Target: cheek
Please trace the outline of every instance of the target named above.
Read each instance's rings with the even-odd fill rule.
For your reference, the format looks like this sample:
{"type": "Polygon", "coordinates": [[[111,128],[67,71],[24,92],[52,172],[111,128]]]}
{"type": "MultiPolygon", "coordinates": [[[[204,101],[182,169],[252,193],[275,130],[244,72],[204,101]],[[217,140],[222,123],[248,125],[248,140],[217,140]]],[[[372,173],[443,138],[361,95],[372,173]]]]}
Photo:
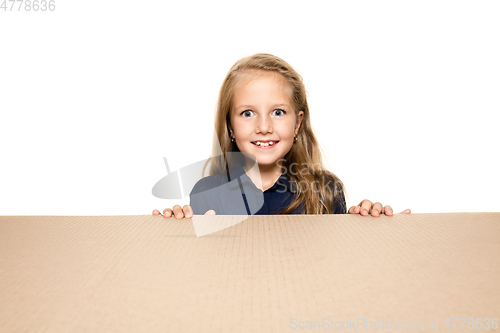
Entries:
{"type": "Polygon", "coordinates": [[[238,139],[243,139],[247,137],[248,137],[248,130],[249,126],[241,122],[234,122],[233,125],[233,130],[234,136],[238,139]]]}
{"type": "Polygon", "coordinates": [[[290,122],[286,124],[283,124],[282,128],[280,132],[280,137],[283,139],[293,139],[295,133],[294,132],[294,127],[293,123],[290,122]]]}

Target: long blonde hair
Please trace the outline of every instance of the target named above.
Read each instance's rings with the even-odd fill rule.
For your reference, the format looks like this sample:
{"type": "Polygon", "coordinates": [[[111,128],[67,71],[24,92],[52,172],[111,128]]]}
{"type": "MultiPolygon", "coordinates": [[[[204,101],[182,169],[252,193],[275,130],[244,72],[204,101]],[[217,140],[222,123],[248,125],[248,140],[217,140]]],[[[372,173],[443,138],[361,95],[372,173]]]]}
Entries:
{"type": "Polygon", "coordinates": [[[276,56],[262,53],[240,59],[234,64],[226,76],[220,89],[215,118],[215,130],[212,157],[205,165],[203,171],[210,165],[209,175],[223,175],[229,172],[228,162],[226,152],[239,152],[236,142],[232,142],[229,134],[231,110],[233,105],[234,90],[241,77],[250,70],[258,70],[274,72],[282,75],[291,86],[291,103],[297,118],[299,110],[304,112],[302,122],[297,135],[297,140],[285,156],[282,164],[291,180],[293,188],[296,193],[295,198],[289,206],[277,214],[290,214],[302,203],[304,203],[302,213],[309,214],[328,214],[335,204],[344,204],[344,195],[344,186],[338,177],[323,167],[321,150],[311,127],[309,110],[306,95],[306,91],[301,77],[288,63],[276,56]],[[306,166],[308,172],[302,173],[299,166],[306,166]],[[306,184],[305,189],[301,184],[306,184]]]}

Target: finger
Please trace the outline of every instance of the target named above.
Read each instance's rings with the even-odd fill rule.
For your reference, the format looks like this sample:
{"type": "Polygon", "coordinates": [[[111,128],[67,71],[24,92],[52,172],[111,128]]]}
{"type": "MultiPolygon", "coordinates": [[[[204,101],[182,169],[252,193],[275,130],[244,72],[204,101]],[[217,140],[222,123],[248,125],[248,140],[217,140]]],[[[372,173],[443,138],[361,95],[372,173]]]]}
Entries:
{"type": "Polygon", "coordinates": [[[181,205],[175,205],[173,208],[173,212],[176,219],[182,219],[184,216],[184,214],[180,206],[181,205]]]}
{"type": "Polygon", "coordinates": [[[407,209],[405,210],[398,214],[411,214],[411,210],[409,209],[407,209]]]}
{"type": "Polygon", "coordinates": [[[366,199],[362,201],[358,206],[360,206],[360,214],[363,216],[368,216],[371,210],[372,204],[372,202],[366,199]]]}
{"type": "Polygon", "coordinates": [[[203,215],[216,215],[215,211],[214,210],[210,210],[208,211],[203,215]]]}
{"type": "Polygon", "coordinates": [[[393,214],[393,208],[392,210],[391,206],[388,205],[384,207],[383,210],[382,214],[385,214],[387,216],[392,216],[393,214]]]}
{"type": "Polygon", "coordinates": [[[172,209],[168,208],[164,209],[163,213],[163,217],[166,218],[168,218],[172,216],[173,214],[172,209]]]}
{"type": "Polygon", "coordinates": [[[353,206],[349,208],[348,213],[351,214],[359,214],[360,208],[359,206],[353,206]]]}
{"type": "Polygon", "coordinates": [[[160,212],[156,209],[154,209],[152,213],[154,215],[160,215],[160,212]]]}
{"type": "Polygon", "coordinates": [[[188,205],[184,205],[182,209],[185,217],[187,218],[191,218],[193,216],[193,212],[190,206],[188,205]]]}
{"type": "Polygon", "coordinates": [[[372,208],[371,215],[375,217],[378,217],[382,211],[382,207],[383,207],[381,203],[379,202],[377,202],[373,204],[372,208]]]}

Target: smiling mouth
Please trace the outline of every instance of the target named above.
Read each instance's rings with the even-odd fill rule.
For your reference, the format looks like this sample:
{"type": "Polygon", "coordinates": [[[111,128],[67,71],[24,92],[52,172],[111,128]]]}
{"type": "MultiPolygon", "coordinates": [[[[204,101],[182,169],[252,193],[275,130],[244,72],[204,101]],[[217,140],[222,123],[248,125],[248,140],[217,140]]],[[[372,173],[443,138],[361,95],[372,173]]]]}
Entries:
{"type": "Polygon", "coordinates": [[[270,141],[256,141],[250,142],[254,145],[260,147],[270,147],[274,146],[280,142],[278,141],[268,140],[270,141]]]}

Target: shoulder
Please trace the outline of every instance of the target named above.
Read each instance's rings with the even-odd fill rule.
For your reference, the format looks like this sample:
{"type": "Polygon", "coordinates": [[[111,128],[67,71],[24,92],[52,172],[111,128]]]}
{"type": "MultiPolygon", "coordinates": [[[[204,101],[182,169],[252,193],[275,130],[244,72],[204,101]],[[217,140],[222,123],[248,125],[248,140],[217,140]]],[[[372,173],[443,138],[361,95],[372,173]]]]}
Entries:
{"type": "Polygon", "coordinates": [[[221,211],[219,206],[217,206],[218,201],[213,199],[220,195],[219,191],[221,187],[220,185],[224,184],[223,177],[219,176],[208,176],[199,180],[194,186],[190,193],[190,205],[195,215],[201,215],[205,214],[209,210],[215,210],[218,215],[221,211]]]}
{"type": "Polygon", "coordinates": [[[217,215],[243,215],[247,214],[247,209],[245,205],[244,198],[239,185],[239,181],[235,180],[229,182],[226,176],[210,176],[200,179],[195,185],[190,194],[190,205],[195,215],[200,215],[204,214],[209,210],[214,210],[217,215]]]}
{"type": "Polygon", "coordinates": [[[202,192],[213,189],[227,183],[227,179],[225,179],[225,177],[221,175],[217,175],[215,176],[208,176],[201,179],[196,183],[191,192],[190,195],[202,192]]]}

